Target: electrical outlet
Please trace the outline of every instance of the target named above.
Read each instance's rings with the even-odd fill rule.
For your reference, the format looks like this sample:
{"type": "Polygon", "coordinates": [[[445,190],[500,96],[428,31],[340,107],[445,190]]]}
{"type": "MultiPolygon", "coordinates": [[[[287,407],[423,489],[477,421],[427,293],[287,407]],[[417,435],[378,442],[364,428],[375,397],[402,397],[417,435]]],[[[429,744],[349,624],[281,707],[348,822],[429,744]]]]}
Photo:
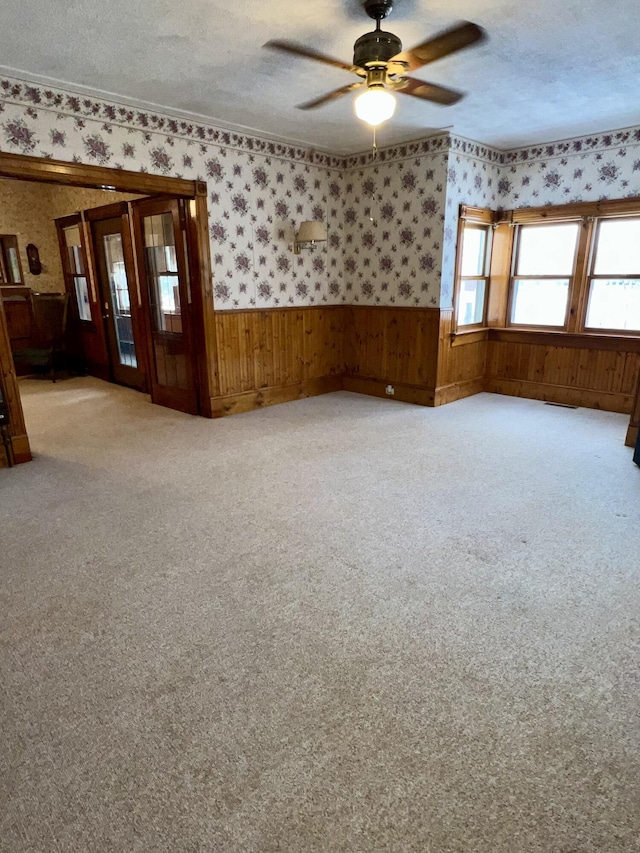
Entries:
{"type": "Polygon", "coordinates": [[[385,390],[387,395],[392,396],[396,393],[395,392],[394,386],[389,384],[390,385],[387,385],[385,390]]]}

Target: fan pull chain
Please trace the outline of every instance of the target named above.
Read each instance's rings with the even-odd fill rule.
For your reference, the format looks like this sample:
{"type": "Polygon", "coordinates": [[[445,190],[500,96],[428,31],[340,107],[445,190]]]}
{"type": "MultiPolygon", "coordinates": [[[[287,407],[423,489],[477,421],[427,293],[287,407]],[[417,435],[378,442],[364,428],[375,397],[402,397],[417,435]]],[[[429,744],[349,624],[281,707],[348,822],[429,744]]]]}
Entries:
{"type": "Polygon", "coordinates": [[[373,136],[372,157],[373,161],[377,160],[377,155],[378,151],[376,133],[376,128],[374,125],[373,130],[373,136]]]}

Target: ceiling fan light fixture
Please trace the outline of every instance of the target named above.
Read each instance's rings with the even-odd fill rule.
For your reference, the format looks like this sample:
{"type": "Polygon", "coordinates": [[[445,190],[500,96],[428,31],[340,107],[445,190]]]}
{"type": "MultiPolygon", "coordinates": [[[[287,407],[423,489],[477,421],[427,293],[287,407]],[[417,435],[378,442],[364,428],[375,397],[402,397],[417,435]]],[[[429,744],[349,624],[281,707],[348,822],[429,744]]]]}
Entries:
{"type": "Polygon", "coordinates": [[[391,118],[395,112],[396,102],[394,95],[382,86],[372,86],[356,98],[355,105],[355,111],[358,118],[375,127],[391,118]]]}

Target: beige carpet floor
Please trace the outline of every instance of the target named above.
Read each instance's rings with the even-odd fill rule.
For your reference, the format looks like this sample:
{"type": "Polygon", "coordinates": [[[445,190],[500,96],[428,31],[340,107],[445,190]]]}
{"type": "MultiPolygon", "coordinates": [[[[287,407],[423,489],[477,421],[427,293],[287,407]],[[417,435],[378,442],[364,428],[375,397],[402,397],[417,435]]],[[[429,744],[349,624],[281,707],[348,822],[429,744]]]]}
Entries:
{"type": "Polygon", "coordinates": [[[1,616],[0,849],[5,853],[152,853],[309,853],[317,851],[414,851],[422,853],[629,853],[640,850],[640,475],[623,443],[628,417],[483,394],[436,410],[340,392],[212,422],[152,406],[144,395],[86,378],[58,382],[22,381],[24,405],[36,461],[0,473],[0,564],[1,616]]]}

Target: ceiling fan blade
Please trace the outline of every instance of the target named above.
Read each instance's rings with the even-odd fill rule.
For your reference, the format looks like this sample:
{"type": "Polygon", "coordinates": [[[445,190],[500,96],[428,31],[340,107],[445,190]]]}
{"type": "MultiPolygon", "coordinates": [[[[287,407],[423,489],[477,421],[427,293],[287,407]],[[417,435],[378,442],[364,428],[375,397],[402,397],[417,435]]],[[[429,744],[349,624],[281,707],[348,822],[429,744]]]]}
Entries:
{"type": "Polygon", "coordinates": [[[299,105],[297,108],[304,110],[315,109],[341,97],[356,89],[364,87],[366,85],[364,81],[359,81],[345,86],[312,100],[299,105]]]}
{"type": "Polygon", "coordinates": [[[484,30],[477,25],[469,22],[465,22],[443,32],[408,51],[404,51],[394,56],[389,62],[391,73],[395,63],[405,64],[408,70],[413,71],[425,65],[471,45],[485,40],[486,34],[484,30]]]}
{"type": "Polygon", "coordinates": [[[439,104],[447,106],[455,104],[464,97],[464,93],[438,85],[408,77],[403,79],[400,86],[395,91],[439,104]]]}
{"type": "Polygon", "coordinates": [[[321,53],[313,49],[292,41],[282,40],[271,40],[262,46],[269,49],[287,53],[300,57],[314,60],[352,73],[364,72],[356,67],[321,53]]]}

